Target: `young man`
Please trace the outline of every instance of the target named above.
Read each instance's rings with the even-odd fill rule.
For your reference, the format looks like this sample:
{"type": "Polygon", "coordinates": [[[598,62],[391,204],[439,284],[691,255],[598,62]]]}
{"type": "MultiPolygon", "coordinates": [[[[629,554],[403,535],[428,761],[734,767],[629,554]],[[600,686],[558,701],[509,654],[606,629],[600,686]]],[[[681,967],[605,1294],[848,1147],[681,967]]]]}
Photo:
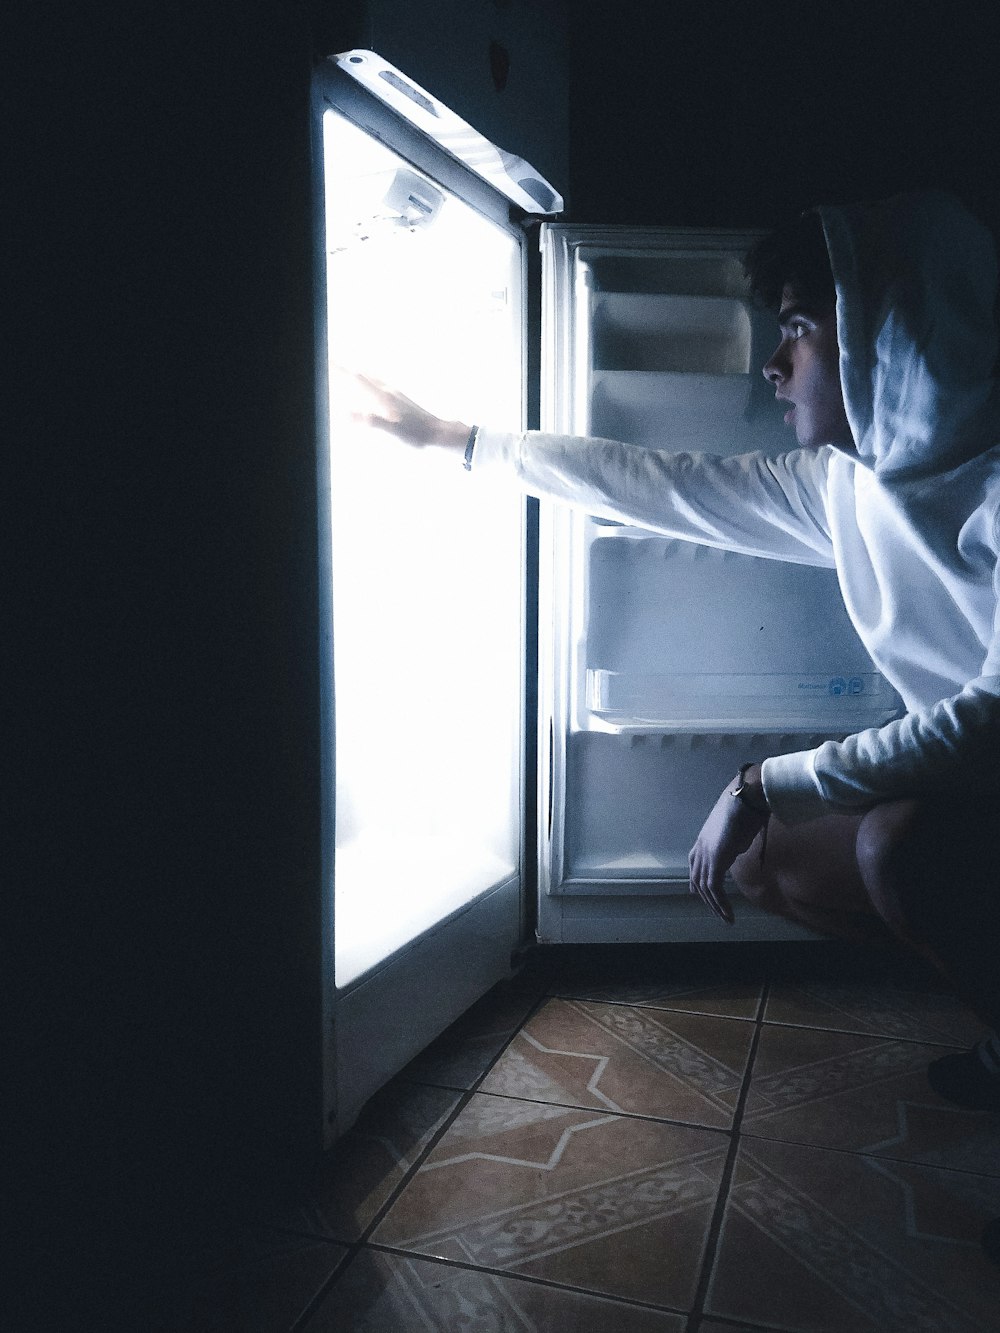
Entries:
{"type": "MultiPolygon", "coordinates": [[[[764,368],[799,445],[780,458],[675,454],[606,441],[528,433],[503,434],[439,420],[382,386],[371,386],[377,405],[360,418],[412,443],[447,449],[477,472],[512,478],[522,489],[662,533],[753,554],[835,567],[849,615],[873,660],[905,701],[904,717],[836,743],[746,766],[719,796],[690,854],[691,887],[722,920],[733,920],[724,876],[759,905],[830,934],[866,940],[892,931],[946,974],[991,1030],[1000,1027],[1000,416],[996,370],[996,261],[992,236],[953,197],[930,191],[867,205],[817,209],[761,241],[747,258],[747,273],[756,296],[778,309],[782,341],[764,368]]],[[[1000,1042],[993,1031],[974,1050],[935,1061],[928,1074],[936,1091],[961,1105],[1000,1111],[1000,1042]]]]}

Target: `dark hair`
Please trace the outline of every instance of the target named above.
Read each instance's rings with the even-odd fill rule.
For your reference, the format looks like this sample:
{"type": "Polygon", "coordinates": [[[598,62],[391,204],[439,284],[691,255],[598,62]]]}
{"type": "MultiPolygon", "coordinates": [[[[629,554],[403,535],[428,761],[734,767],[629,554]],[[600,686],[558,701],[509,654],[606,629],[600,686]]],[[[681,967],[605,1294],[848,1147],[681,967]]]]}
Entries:
{"type": "Polygon", "coordinates": [[[835,302],[836,292],[821,218],[816,211],[810,210],[764,236],[755,243],[744,259],[744,272],[749,281],[752,296],[759,304],[776,311],[780,308],[783,289],[788,285],[803,305],[823,312],[835,302]]]}

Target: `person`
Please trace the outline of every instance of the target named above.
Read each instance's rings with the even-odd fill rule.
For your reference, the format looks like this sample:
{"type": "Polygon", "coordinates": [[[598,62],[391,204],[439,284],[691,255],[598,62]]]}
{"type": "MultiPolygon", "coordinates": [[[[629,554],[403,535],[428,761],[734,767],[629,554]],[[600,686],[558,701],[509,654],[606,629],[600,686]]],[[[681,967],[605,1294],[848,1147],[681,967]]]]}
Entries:
{"type": "MultiPolygon", "coordinates": [[[[781,342],[762,370],[786,410],[798,446],[781,456],[691,454],[536,432],[510,434],[439,419],[386,386],[367,381],[370,405],[355,416],[416,446],[444,450],[478,474],[508,477],[526,491],[680,539],[835,568],[848,614],[875,664],[904,700],[904,715],[880,727],[744,767],[720,794],[690,853],[691,888],[724,922],[734,920],[725,876],[752,902],[824,933],[860,941],[896,936],[941,971],[984,1022],[988,1033],[972,1050],[941,1057],[927,1071],[934,1090],[957,1105],[1000,1112],[1000,850],[1000,422],[995,315],[997,267],[993,235],[953,195],[923,190],[875,202],[814,208],[757,242],[744,264],[754,298],[777,310],[781,342]]],[[[984,1232],[983,1246],[1000,1263],[1000,1218],[984,1232]]]]}

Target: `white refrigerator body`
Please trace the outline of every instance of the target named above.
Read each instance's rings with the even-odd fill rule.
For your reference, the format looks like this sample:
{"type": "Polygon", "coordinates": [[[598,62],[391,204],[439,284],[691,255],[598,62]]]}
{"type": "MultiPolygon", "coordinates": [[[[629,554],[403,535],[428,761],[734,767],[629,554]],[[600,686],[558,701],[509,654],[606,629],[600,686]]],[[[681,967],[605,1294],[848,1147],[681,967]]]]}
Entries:
{"type": "Polygon", "coordinates": [[[508,491],[493,504],[472,472],[357,435],[337,414],[336,363],[378,375],[445,416],[517,431],[524,426],[528,340],[541,338],[541,427],[565,434],[602,435],[666,449],[778,453],[794,446],[759,370],[777,339],[776,320],[750,306],[741,269],[750,233],[542,225],[541,331],[526,321],[526,236],[509,211],[558,212],[562,201],[523,161],[501,152],[370,52],[349,52],[316,78],[318,264],[327,288],[317,314],[322,424],[331,438],[320,454],[320,516],[329,635],[327,644],[323,1024],[327,1138],[343,1133],[369,1096],[504,974],[527,931],[524,846],[537,845],[537,940],[547,944],[808,938],[808,933],[736,901],[736,925],[727,928],[687,892],[687,853],[705,815],[740,763],[806,747],[888,719],[900,706],[850,627],[832,571],[706,550],[541,502],[537,588],[525,573],[525,503],[508,491]],[[537,603],[537,659],[524,622],[537,603]],[[434,259],[433,236],[450,238],[434,259]],[[524,766],[537,747],[537,775],[524,766]],[[534,786],[538,809],[524,807],[534,786]],[[537,717],[525,704],[537,692],[537,717]]]}
{"type": "MultiPolygon", "coordinates": [[[[735,926],[725,926],[688,892],[687,855],[708,812],[741,763],[816,745],[895,716],[901,702],[873,665],[847,617],[833,570],[755,558],[670,539],[542,502],[539,566],[539,938],[548,942],[743,940],[801,937],[808,933],[737,900],[735,926]]],[[[776,319],[751,305],[741,265],[753,233],[587,226],[555,223],[543,226],[543,428],[559,433],[610,438],[671,451],[778,454],[796,446],[760,370],[779,338],[776,319]]]]}

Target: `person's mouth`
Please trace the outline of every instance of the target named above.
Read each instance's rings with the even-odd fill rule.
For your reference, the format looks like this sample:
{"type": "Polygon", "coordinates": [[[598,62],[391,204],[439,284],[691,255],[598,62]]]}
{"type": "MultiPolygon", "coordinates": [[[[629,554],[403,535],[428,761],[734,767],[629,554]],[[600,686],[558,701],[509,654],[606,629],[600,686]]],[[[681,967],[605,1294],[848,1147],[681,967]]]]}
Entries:
{"type": "Polygon", "coordinates": [[[795,411],[795,406],[793,405],[784,415],[783,421],[787,425],[791,425],[794,423],[795,411]]]}

